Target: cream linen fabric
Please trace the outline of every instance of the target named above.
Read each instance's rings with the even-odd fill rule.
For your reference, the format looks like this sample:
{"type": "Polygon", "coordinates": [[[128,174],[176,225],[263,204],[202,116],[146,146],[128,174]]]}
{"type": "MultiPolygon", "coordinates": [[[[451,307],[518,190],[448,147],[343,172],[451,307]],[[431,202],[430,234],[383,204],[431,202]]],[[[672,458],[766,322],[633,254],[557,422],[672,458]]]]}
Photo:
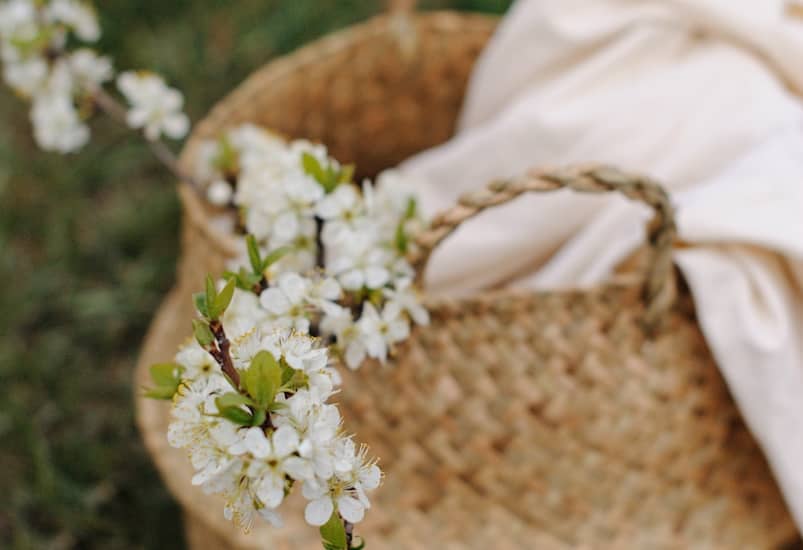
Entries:
{"type": "MultiPolygon", "coordinates": [[[[401,169],[419,178],[422,205],[429,214],[451,206],[461,193],[478,188],[492,178],[523,173],[528,167],[596,161],[650,174],[669,186],[677,206],[680,237],[692,246],[676,252],[676,261],[691,285],[705,335],[744,416],[763,447],[799,526],[803,526],[803,107],[803,20],[793,15],[794,7],[778,0],[518,0],[479,61],[471,81],[457,136],[450,142],[407,161],[401,169]]],[[[647,210],[617,197],[582,197],[562,192],[525,198],[483,214],[446,241],[433,258],[427,278],[430,292],[461,292],[505,284],[534,288],[587,285],[601,280],[642,241],[647,210]]]]}

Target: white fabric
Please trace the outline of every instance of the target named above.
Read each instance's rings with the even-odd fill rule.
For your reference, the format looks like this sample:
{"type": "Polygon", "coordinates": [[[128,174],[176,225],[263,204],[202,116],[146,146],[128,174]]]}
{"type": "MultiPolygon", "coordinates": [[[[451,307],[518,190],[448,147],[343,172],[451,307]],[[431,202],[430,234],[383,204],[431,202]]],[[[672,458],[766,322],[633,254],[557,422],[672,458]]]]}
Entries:
{"type": "MultiPolygon", "coordinates": [[[[650,174],[670,187],[677,207],[680,237],[689,245],[676,252],[676,261],[690,283],[705,335],[749,426],[763,447],[799,526],[803,526],[803,111],[799,97],[803,89],[803,20],[793,15],[787,3],[775,0],[518,0],[501,25],[474,72],[457,136],[450,142],[407,161],[401,169],[421,178],[422,205],[429,214],[451,206],[459,195],[500,176],[519,174],[531,167],[596,161],[650,174]]],[[[431,292],[462,292],[505,284],[539,288],[583,285],[605,280],[612,268],[642,241],[647,209],[621,199],[584,197],[563,192],[524,198],[481,215],[446,241],[433,257],[426,281],[431,292]]]]}

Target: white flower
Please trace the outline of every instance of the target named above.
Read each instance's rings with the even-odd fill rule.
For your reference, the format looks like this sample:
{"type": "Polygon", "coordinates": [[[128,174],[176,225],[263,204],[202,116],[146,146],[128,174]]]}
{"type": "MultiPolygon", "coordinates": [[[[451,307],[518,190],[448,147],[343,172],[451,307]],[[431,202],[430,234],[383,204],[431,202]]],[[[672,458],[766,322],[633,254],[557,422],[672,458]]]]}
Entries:
{"type": "Polygon", "coordinates": [[[150,140],[157,140],[162,133],[174,139],[179,139],[185,136],[189,128],[189,120],[182,110],[184,101],[181,93],[175,89],[167,86],[162,78],[154,74],[145,72],[124,72],[117,79],[118,88],[132,106],[127,115],[127,121],[130,127],[144,130],[145,137],[150,140]]]}
{"type": "Polygon", "coordinates": [[[321,333],[326,336],[335,336],[337,344],[343,351],[343,357],[348,367],[352,369],[358,368],[363,362],[367,355],[367,348],[362,338],[362,334],[359,327],[352,317],[351,311],[336,304],[326,306],[323,310],[324,315],[320,323],[321,333]]]}
{"type": "Polygon", "coordinates": [[[44,87],[49,71],[48,63],[44,58],[38,57],[34,57],[23,61],[8,62],[4,65],[3,72],[4,79],[10,87],[23,96],[29,97],[39,90],[44,87]]]}
{"type": "Polygon", "coordinates": [[[68,59],[68,63],[72,74],[76,82],[86,90],[91,91],[98,87],[99,85],[112,79],[113,75],[112,63],[108,57],[96,55],[98,54],[90,49],[84,48],[71,53],[68,59]]]}
{"type": "Polygon", "coordinates": [[[394,289],[390,288],[382,290],[388,300],[388,304],[397,309],[408,313],[415,323],[421,325],[428,325],[430,320],[428,311],[421,304],[420,298],[418,294],[412,286],[412,280],[408,278],[397,280],[394,289]]]}
{"type": "Polygon", "coordinates": [[[95,42],[100,36],[100,30],[95,12],[89,4],[75,0],[51,0],[45,11],[45,14],[49,21],[54,22],[61,23],[70,28],[74,31],[77,37],[86,42],[95,42]]]}
{"type": "Polygon", "coordinates": [[[389,348],[395,343],[402,341],[408,337],[410,328],[409,323],[401,314],[400,308],[392,303],[387,303],[380,314],[370,302],[364,302],[362,314],[358,323],[361,331],[361,337],[366,347],[368,355],[383,362],[386,360],[389,348]]]}
{"type": "Polygon", "coordinates": [[[45,150],[63,153],[68,153],[76,151],[85,145],[89,139],[89,129],[81,120],[70,97],[59,94],[43,94],[35,98],[31,112],[31,119],[34,129],[34,135],[39,146],[45,150]]]}
{"type": "Polygon", "coordinates": [[[268,288],[260,294],[260,302],[264,308],[281,321],[280,326],[295,329],[302,332],[308,332],[310,324],[307,309],[307,293],[311,282],[296,273],[285,273],[280,276],[276,287],[268,288]]]}
{"type": "Polygon", "coordinates": [[[375,289],[383,287],[390,279],[390,273],[387,268],[390,258],[388,251],[375,245],[372,234],[366,232],[353,235],[349,241],[328,254],[326,268],[328,272],[337,277],[344,289],[354,291],[364,288],[375,289]]]}
{"type": "Polygon", "coordinates": [[[208,377],[216,374],[219,368],[217,363],[213,357],[205,350],[200,347],[197,342],[193,341],[181,349],[176,355],[175,359],[176,363],[184,368],[183,378],[187,380],[194,380],[200,377],[208,377]]]}
{"type": "Polygon", "coordinates": [[[233,341],[248,333],[265,321],[266,317],[266,311],[260,306],[258,297],[251,292],[235,289],[232,300],[221,319],[229,339],[233,341]]]}
{"type": "Polygon", "coordinates": [[[210,433],[213,426],[224,421],[207,415],[215,414],[217,410],[214,404],[214,398],[230,388],[222,376],[211,376],[185,382],[181,385],[175,398],[171,414],[174,419],[168,427],[168,441],[173,447],[194,449],[205,448],[213,443],[210,433]]]}
{"type": "Polygon", "coordinates": [[[270,508],[277,508],[284,499],[285,474],[293,470],[293,462],[299,460],[290,455],[296,451],[299,442],[297,433],[289,426],[282,426],[274,431],[269,440],[261,427],[253,427],[243,431],[243,436],[227,450],[234,456],[239,456],[247,453],[252,457],[260,460],[251,462],[248,474],[252,481],[256,495],[264,505],[270,508]]]}
{"type": "Polygon", "coordinates": [[[335,510],[348,522],[357,523],[363,519],[365,511],[371,505],[365,493],[379,486],[381,479],[381,472],[374,462],[368,460],[364,446],[357,453],[350,437],[335,441],[334,451],[336,474],[325,483],[316,479],[305,481],[302,490],[304,497],[310,500],[305,509],[305,518],[308,523],[315,526],[324,525],[335,510]]]}
{"type": "Polygon", "coordinates": [[[340,428],[341,420],[340,414],[336,406],[328,404],[321,404],[321,397],[310,391],[301,389],[285,401],[286,408],[282,410],[275,420],[279,424],[287,423],[299,433],[300,441],[298,452],[302,460],[298,464],[299,468],[294,478],[300,480],[312,479],[315,475],[320,479],[329,479],[334,473],[334,461],[331,451],[332,444],[340,428]]]}
{"type": "Polygon", "coordinates": [[[276,192],[280,194],[281,198],[273,208],[272,222],[270,232],[272,246],[280,246],[293,242],[300,236],[314,237],[316,227],[314,220],[314,204],[323,194],[322,188],[314,181],[299,172],[295,172],[285,176],[280,187],[276,187],[276,192]],[[278,204],[281,204],[281,208],[277,209],[278,204]]]}
{"type": "Polygon", "coordinates": [[[364,508],[370,507],[366,492],[376,489],[381,481],[381,471],[377,465],[375,460],[368,457],[368,448],[364,445],[357,447],[351,438],[343,438],[336,441],[333,452],[335,467],[335,475],[341,482],[354,491],[364,508]]]}
{"type": "Polygon", "coordinates": [[[342,290],[336,279],[329,277],[319,279],[311,285],[307,291],[306,298],[309,303],[320,309],[324,309],[328,305],[340,298],[342,294],[342,290]]]}
{"type": "Polygon", "coordinates": [[[366,224],[362,199],[355,185],[347,184],[342,184],[318,202],[316,209],[317,215],[326,221],[322,234],[323,242],[327,245],[336,245],[341,243],[366,224]]]}
{"type": "Polygon", "coordinates": [[[233,190],[230,184],[223,180],[219,179],[213,181],[208,187],[206,191],[209,202],[217,206],[225,206],[229,204],[233,195],[233,190]]]}
{"type": "Polygon", "coordinates": [[[369,208],[378,215],[390,219],[398,220],[405,214],[410,205],[410,200],[415,200],[415,194],[413,184],[408,177],[396,170],[385,170],[377,176],[376,183],[372,190],[370,201],[366,194],[366,200],[369,204],[369,208]]]}
{"type": "Polygon", "coordinates": [[[278,330],[265,337],[262,343],[265,349],[271,352],[274,357],[283,359],[291,368],[307,373],[311,373],[325,369],[328,363],[327,349],[318,347],[316,340],[307,335],[296,332],[278,330]]]}
{"type": "Polygon", "coordinates": [[[36,32],[37,26],[37,10],[33,0],[9,0],[0,4],[0,36],[13,36],[19,38],[32,38],[36,32]]]}

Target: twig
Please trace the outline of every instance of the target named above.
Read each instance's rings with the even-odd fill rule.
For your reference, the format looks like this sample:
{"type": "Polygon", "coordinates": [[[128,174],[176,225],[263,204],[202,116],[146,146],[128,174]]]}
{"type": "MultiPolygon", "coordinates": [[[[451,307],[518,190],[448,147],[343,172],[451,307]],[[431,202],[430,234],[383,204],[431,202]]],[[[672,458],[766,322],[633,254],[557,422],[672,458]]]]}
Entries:
{"type": "Polygon", "coordinates": [[[225,375],[228,376],[236,388],[240,389],[240,376],[232,361],[230,353],[230,342],[225,333],[222,323],[218,320],[214,320],[209,323],[209,327],[216,341],[217,347],[212,349],[210,352],[219,364],[225,375]]]}
{"type": "MultiPolygon", "coordinates": [[[[186,173],[181,167],[175,155],[169,147],[162,140],[151,140],[142,135],[153,153],[160,162],[164,165],[180,180],[188,183],[193,190],[201,197],[205,198],[200,184],[191,175],[186,173]]],[[[101,87],[97,87],[93,92],[94,103],[111,118],[122,125],[128,127],[127,118],[127,113],[125,107],[109,94],[101,87]]]]}
{"type": "Polygon", "coordinates": [[[344,519],[343,522],[346,535],[346,540],[347,542],[346,549],[351,550],[352,546],[353,532],[354,526],[355,525],[344,519]]]}

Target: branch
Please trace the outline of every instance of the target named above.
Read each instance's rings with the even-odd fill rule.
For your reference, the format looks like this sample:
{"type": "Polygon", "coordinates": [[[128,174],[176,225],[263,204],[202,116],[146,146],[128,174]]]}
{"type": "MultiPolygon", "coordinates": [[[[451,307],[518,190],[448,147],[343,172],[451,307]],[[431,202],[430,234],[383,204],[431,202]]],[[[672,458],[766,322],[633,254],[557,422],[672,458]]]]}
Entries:
{"type": "MultiPolygon", "coordinates": [[[[203,199],[204,195],[200,185],[191,175],[186,173],[181,167],[175,155],[163,141],[159,140],[150,140],[141,134],[157,159],[171,171],[179,180],[187,182],[194,191],[203,199]]],[[[117,122],[128,128],[127,117],[127,112],[124,106],[108,93],[101,87],[97,87],[93,92],[94,103],[104,112],[117,122]]]]}
{"type": "Polygon", "coordinates": [[[210,352],[219,364],[223,372],[232,382],[239,391],[240,388],[240,377],[239,373],[233,364],[230,353],[230,342],[225,333],[222,323],[218,320],[214,320],[209,323],[209,327],[216,340],[217,347],[212,349],[210,352]]]}
{"type": "Polygon", "coordinates": [[[353,534],[354,524],[351,523],[344,519],[343,523],[346,535],[346,543],[347,541],[346,548],[349,550],[351,550],[352,546],[353,534]]]}

